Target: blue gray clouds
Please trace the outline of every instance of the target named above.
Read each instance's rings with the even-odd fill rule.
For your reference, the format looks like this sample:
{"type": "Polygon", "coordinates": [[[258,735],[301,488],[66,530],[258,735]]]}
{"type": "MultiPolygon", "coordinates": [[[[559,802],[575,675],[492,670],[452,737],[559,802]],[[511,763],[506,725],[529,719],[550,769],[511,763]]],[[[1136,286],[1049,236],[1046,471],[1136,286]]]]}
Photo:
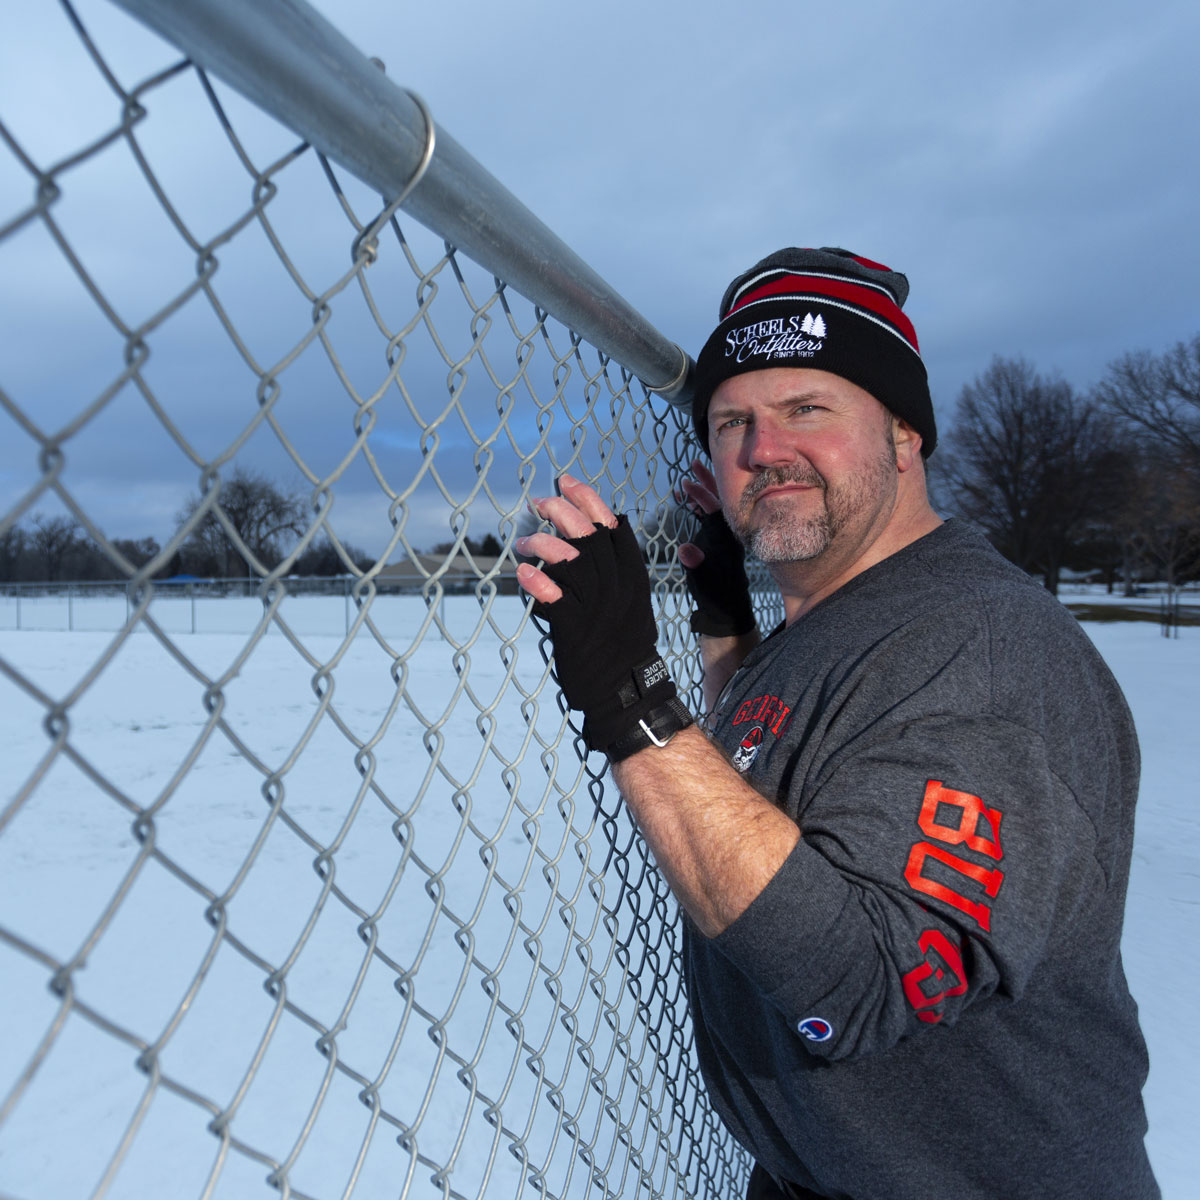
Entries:
{"type": "MultiPolygon", "coordinates": [[[[1200,40],[1200,11],[1191,3],[1017,5],[764,2],[740,7],[703,3],[568,5],[528,2],[396,6],[380,0],[319,0],[316,6],[394,79],[423,95],[440,124],[663,332],[695,353],[712,325],[725,282],[759,256],[786,244],[846,245],[909,274],[910,303],[943,424],[959,389],[996,355],[1023,356],[1085,388],[1125,349],[1161,349],[1200,330],[1194,291],[1200,257],[1194,222],[1200,171],[1199,84],[1191,59],[1200,40]]],[[[168,401],[176,437],[147,416],[147,398],[128,388],[71,442],[69,487],[111,536],[165,535],[205,460],[257,420],[253,376],[205,303],[162,325],[145,377],[168,401]]],[[[46,429],[63,425],[112,378],[122,342],[40,225],[0,241],[0,388],[46,429]]],[[[55,216],[115,312],[135,325],[195,280],[196,255],[153,197],[128,153],[110,148],[66,175],[55,216]]],[[[41,169],[114,127],[121,111],[55,5],[27,7],[0,43],[0,121],[41,169]]],[[[140,136],[182,221],[202,242],[246,211],[250,187],[217,122],[189,116],[203,100],[193,78],[149,94],[140,136]]],[[[278,408],[295,452],[287,456],[268,427],[251,434],[238,461],[299,478],[295,457],[319,477],[353,441],[353,406],[318,345],[286,371],[278,408]],[[323,404],[343,407],[335,433],[305,416],[323,404]]],[[[311,322],[312,305],[255,229],[222,258],[212,284],[257,365],[288,355],[311,322]]],[[[318,292],[348,266],[345,221],[312,156],[293,167],[268,212],[299,275],[318,292]]],[[[80,0],[78,11],[126,87],[178,57],[104,0],[80,0]]],[[[327,330],[357,388],[367,393],[387,375],[381,341],[360,298],[343,292],[327,330]]],[[[29,497],[43,469],[28,434],[0,412],[0,514],[29,497]]],[[[338,495],[345,537],[379,551],[377,489],[360,463],[338,495]]],[[[396,407],[379,415],[380,461],[397,488],[420,459],[396,407]]],[[[31,201],[34,181],[13,154],[0,145],[0,229],[31,201]]],[[[259,164],[288,151],[288,138],[230,98],[236,129],[259,164]]],[[[447,487],[464,487],[473,476],[474,442],[448,425],[447,487]]],[[[371,280],[410,314],[417,285],[396,252],[393,282],[380,270],[371,280]]],[[[445,397],[447,368],[431,353],[412,403],[445,397]]],[[[420,546],[442,537],[431,494],[412,537],[420,546]]],[[[362,217],[372,216],[372,196],[348,184],[362,217]]],[[[436,260],[436,238],[413,239],[436,260]]]]}

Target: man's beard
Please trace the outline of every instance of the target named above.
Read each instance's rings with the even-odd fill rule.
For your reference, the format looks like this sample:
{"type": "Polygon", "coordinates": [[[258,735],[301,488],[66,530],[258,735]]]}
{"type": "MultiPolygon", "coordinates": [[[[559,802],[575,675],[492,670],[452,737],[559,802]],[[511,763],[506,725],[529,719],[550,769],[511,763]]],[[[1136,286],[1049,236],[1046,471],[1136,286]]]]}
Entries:
{"type": "Polygon", "coordinates": [[[764,563],[809,561],[823,554],[837,536],[857,515],[877,502],[895,478],[896,460],[890,442],[868,471],[853,477],[846,484],[833,487],[809,464],[764,469],[746,488],[735,506],[727,503],[723,507],[727,522],[750,553],[764,563]],[[820,510],[805,516],[798,515],[793,504],[782,503],[767,508],[766,518],[756,525],[750,524],[755,501],[766,489],[797,483],[816,489],[820,497],[820,510]]]}
{"type": "Polygon", "coordinates": [[[833,523],[828,506],[827,482],[815,469],[809,466],[795,465],[790,467],[766,469],[753,479],[739,498],[736,509],[730,503],[724,506],[727,522],[752,555],[764,562],[803,561],[816,557],[826,549],[834,534],[833,523]],[[796,484],[810,487],[821,494],[822,504],[820,511],[805,517],[798,516],[790,505],[780,504],[769,510],[765,522],[756,526],[750,524],[755,501],[767,488],[796,484]]]}

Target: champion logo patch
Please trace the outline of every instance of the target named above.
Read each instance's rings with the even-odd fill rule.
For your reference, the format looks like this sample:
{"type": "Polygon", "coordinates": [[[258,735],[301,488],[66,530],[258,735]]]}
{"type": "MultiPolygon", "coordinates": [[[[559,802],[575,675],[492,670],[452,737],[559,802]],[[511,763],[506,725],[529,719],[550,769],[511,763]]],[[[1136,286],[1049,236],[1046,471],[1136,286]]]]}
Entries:
{"type": "Polygon", "coordinates": [[[814,1016],[800,1020],[797,1027],[800,1034],[809,1041],[817,1043],[823,1043],[828,1041],[833,1037],[834,1029],[830,1022],[823,1018],[814,1016]]]}

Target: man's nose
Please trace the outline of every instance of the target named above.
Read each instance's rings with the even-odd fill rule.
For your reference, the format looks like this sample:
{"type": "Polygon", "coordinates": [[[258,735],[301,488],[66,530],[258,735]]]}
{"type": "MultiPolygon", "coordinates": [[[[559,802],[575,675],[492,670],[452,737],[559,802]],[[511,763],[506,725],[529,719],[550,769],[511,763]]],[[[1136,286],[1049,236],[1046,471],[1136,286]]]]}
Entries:
{"type": "Polygon", "coordinates": [[[752,427],[746,445],[748,464],[751,468],[779,465],[796,460],[797,454],[791,437],[774,422],[767,420],[758,420],[752,427]]]}

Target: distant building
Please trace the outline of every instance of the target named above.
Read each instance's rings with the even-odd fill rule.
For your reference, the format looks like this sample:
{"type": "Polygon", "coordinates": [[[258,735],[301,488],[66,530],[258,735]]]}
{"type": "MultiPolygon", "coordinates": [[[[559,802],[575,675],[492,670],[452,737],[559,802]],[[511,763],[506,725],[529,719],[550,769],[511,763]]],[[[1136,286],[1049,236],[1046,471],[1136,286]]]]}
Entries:
{"type": "Polygon", "coordinates": [[[515,594],[517,590],[515,564],[511,556],[469,555],[461,550],[451,558],[436,554],[419,554],[412,558],[405,558],[382,568],[376,577],[376,585],[382,591],[420,592],[436,579],[447,593],[471,593],[482,580],[491,578],[501,594],[515,594]]]}

